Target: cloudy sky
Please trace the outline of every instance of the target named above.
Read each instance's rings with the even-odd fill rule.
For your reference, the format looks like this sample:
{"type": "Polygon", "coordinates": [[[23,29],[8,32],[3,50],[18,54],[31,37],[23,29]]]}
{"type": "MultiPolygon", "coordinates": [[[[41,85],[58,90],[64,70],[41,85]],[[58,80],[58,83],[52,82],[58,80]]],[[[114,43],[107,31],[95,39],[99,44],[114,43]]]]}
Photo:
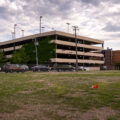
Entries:
{"type": "Polygon", "coordinates": [[[21,29],[24,29],[25,33],[24,31],[25,36],[28,35],[34,34],[39,32],[39,18],[41,14],[43,16],[42,21],[42,26],[45,27],[42,31],[43,32],[54,30],[58,30],[67,32],[67,24],[65,23],[70,23],[70,32],[73,33],[73,31],[72,26],[77,25],[79,28],[78,34],[84,36],[86,36],[99,39],[105,41],[105,48],[109,47],[115,50],[119,49],[120,51],[120,0],[0,0],[0,42],[12,39],[12,33],[10,32],[13,32],[14,24],[17,24],[16,33],[16,37],[21,37],[21,29]]]}

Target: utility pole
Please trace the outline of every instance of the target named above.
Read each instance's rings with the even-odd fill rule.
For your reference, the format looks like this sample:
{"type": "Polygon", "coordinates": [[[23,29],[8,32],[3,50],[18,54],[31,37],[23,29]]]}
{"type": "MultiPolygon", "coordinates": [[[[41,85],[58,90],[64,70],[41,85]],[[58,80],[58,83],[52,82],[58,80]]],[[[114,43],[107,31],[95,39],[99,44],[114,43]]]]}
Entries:
{"type": "Polygon", "coordinates": [[[77,30],[79,30],[78,26],[73,26],[73,30],[75,31],[75,46],[76,50],[75,48],[76,52],[76,73],[78,70],[78,61],[77,48],[77,32],[76,34],[77,30]]]}
{"type": "Polygon", "coordinates": [[[14,39],[16,39],[16,28],[17,24],[14,24],[14,39]]]}
{"type": "Polygon", "coordinates": [[[40,34],[41,32],[41,22],[42,16],[40,16],[40,34]]]}
{"type": "Polygon", "coordinates": [[[35,45],[36,57],[36,65],[38,65],[38,52],[37,47],[39,44],[36,38],[35,39],[35,45]]]}
{"type": "Polygon", "coordinates": [[[68,30],[67,30],[69,34],[69,27],[70,23],[66,23],[68,26],[68,30]]]}

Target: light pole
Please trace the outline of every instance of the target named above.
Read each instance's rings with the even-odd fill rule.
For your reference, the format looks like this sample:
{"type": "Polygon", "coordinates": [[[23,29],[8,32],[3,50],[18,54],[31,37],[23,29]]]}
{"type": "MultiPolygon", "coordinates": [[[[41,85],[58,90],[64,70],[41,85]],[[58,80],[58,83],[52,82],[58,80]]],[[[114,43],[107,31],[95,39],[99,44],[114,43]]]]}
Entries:
{"type": "Polygon", "coordinates": [[[24,37],[24,30],[20,30],[22,31],[22,37],[24,37]]]}
{"type": "Polygon", "coordinates": [[[42,28],[42,32],[44,32],[45,27],[40,27],[42,28]]]}
{"type": "Polygon", "coordinates": [[[11,32],[12,35],[12,39],[14,39],[14,32],[11,32]]]}
{"type": "Polygon", "coordinates": [[[41,22],[42,16],[40,16],[40,34],[41,32],[41,22]]]}
{"type": "Polygon", "coordinates": [[[17,26],[17,24],[14,24],[14,30],[13,35],[14,33],[14,40],[16,37],[16,28],[19,28],[22,32],[22,37],[24,37],[24,30],[17,26]]]}
{"type": "Polygon", "coordinates": [[[69,31],[69,27],[70,23],[66,23],[68,26],[68,33],[69,31]]]}
{"type": "Polygon", "coordinates": [[[54,28],[52,27],[53,32],[54,30],[54,28]]]}
{"type": "Polygon", "coordinates": [[[39,44],[36,38],[35,39],[35,45],[36,57],[36,65],[38,65],[38,52],[37,47],[39,44]]]}
{"type": "Polygon", "coordinates": [[[78,71],[78,61],[77,48],[77,36],[76,32],[78,29],[79,31],[78,26],[73,26],[73,30],[75,31],[75,42],[76,50],[75,48],[76,52],[76,71],[78,71]]]}
{"type": "Polygon", "coordinates": [[[14,39],[16,39],[16,28],[17,24],[14,24],[14,39]]]}

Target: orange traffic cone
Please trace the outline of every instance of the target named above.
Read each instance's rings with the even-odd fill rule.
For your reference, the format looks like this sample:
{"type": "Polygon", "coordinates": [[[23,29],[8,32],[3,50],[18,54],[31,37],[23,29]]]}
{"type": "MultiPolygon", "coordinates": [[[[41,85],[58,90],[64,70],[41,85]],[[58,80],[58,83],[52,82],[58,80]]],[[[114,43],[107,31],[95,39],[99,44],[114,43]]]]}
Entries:
{"type": "Polygon", "coordinates": [[[91,87],[92,88],[98,88],[98,84],[96,84],[91,87]]]}

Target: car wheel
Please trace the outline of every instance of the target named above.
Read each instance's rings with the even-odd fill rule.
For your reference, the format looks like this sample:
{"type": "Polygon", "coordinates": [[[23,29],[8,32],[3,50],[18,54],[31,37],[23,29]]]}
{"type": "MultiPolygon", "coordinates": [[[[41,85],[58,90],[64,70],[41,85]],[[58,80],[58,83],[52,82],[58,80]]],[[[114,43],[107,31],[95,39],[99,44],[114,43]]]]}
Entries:
{"type": "Polygon", "coordinates": [[[13,70],[10,70],[10,73],[13,73],[13,70]]]}
{"type": "Polygon", "coordinates": [[[22,73],[26,72],[24,71],[26,70],[21,70],[22,73]]]}

